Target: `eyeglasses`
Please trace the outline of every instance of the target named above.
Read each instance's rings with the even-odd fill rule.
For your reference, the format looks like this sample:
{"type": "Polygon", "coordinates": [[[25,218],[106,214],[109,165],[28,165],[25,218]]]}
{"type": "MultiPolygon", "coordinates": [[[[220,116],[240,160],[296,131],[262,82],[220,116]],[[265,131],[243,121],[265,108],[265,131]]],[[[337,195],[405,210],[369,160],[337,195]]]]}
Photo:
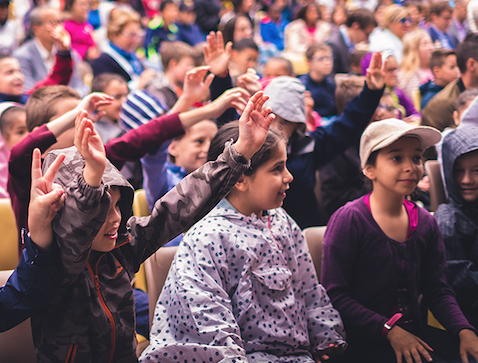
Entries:
{"type": "Polygon", "coordinates": [[[410,18],[403,18],[399,19],[399,22],[403,24],[408,23],[406,22],[411,23],[412,21],[412,19],[410,18]]]}
{"type": "Polygon", "coordinates": [[[385,110],[389,112],[395,112],[399,110],[394,106],[391,106],[386,104],[379,104],[379,106],[378,107],[385,110]]]}
{"type": "Polygon", "coordinates": [[[138,32],[134,33],[120,33],[125,37],[130,39],[135,38],[137,38],[135,39],[141,38],[145,35],[145,31],[143,30],[139,30],[138,32]]]}
{"type": "Polygon", "coordinates": [[[55,19],[45,22],[40,23],[43,25],[44,24],[52,26],[56,26],[62,24],[63,24],[63,20],[55,19]]]}
{"type": "Polygon", "coordinates": [[[385,72],[389,73],[393,73],[398,71],[398,68],[389,68],[391,69],[386,69],[385,72]]]}
{"type": "Polygon", "coordinates": [[[319,62],[328,61],[333,61],[333,57],[331,56],[324,56],[317,58],[313,58],[310,60],[319,62]]]}
{"type": "Polygon", "coordinates": [[[127,98],[128,94],[110,94],[109,96],[113,97],[115,101],[116,100],[119,101],[125,98],[127,98]]]}

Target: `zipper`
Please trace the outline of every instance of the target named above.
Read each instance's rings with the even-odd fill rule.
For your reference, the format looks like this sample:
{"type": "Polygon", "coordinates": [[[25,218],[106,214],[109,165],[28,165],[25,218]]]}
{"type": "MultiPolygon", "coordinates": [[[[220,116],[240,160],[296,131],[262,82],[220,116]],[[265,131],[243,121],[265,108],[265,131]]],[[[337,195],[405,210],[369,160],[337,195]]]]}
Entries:
{"type": "Polygon", "coordinates": [[[78,346],[77,344],[71,344],[66,358],[65,363],[73,363],[75,359],[76,354],[78,346]]]}
{"type": "Polygon", "coordinates": [[[114,356],[116,341],[116,327],[114,319],[112,314],[105,302],[101,293],[98,275],[97,276],[97,271],[98,265],[101,259],[105,255],[102,255],[98,260],[96,266],[96,270],[94,273],[88,261],[87,263],[87,267],[94,281],[97,294],[99,298],[101,304],[110,321],[111,326],[112,330],[111,343],[111,349],[109,362],[112,363],[114,360],[114,356]]]}

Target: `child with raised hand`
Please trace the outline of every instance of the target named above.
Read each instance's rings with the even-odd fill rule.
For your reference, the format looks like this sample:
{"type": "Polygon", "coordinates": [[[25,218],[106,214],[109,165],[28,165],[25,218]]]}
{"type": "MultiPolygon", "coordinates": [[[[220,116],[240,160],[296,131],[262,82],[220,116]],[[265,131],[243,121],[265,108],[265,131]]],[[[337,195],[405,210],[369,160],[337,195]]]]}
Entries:
{"type": "Polygon", "coordinates": [[[63,190],[60,186],[53,183],[53,179],[61,164],[64,159],[64,155],[60,155],[48,169],[43,177],[41,170],[40,151],[36,148],[33,153],[31,198],[29,207],[30,213],[28,220],[30,228],[30,234],[24,233],[23,238],[25,246],[18,265],[5,285],[0,288],[0,331],[5,331],[20,323],[45,306],[53,296],[61,279],[62,273],[58,258],[57,248],[53,242],[52,221],[58,211],[63,205],[65,197],[63,190]]]}
{"type": "MultiPolygon", "coordinates": [[[[229,194],[209,214],[190,229],[180,244],[155,310],[149,345],[140,358],[140,362],[183,362],[191,357],[198,362],[319,362],[341,353],[346,346],[341,318],[332,305],[323,287],[319,284],[307,245],[299,227],[281,207],[293,177],[287,169],[287,141],[280,132],[271,129],[262,148],[251,158],[251,164],[229,194]]],[[[236,140],[239,135],[238,124],[233,122],[223,126],[211,143],[208,159],[213,160],[221,153],[227,140],[236,140]]]]}
{"type": "Polygon", "coordinates": [[[447,362],[468,361],[467,354],[478,359],[478,338],[459,308],[452,290],[446,282],[445,271],[446,265],[444,244],[436,221],[428,212],[406,199],[415,189],[423,173],[422,155],[424,150],[438,142],[442,136],[436,129],[428,127],[414,127],[396,118],[371,123],[362,136],[360,146],[360,159],[364,174],[374,183],[372,192],[340,208],[329,221],[323,247],[322,281],[336,309],[341,313],[347,334],[349,346],[340,362],[422,362],[426,361],[447,362]],[[441,330],[428,326],[426,312],[428,308],[447,331],[441,330]]]}
{"type": "MultiPolygon", "coordinates": [[[[64,207],[54,221],[55,239],[60,247],[61,260],[66,273],[57,293],[47,308],[31,319],[34,341],[39,361],[60,361],[125,362],[136,361],[136,342],[134,328],[134,303],[131,280],[141,263],[164,244],[199,220],[215,206],[230,190],[250,164],[249,160],[264,142],[273,116],[267,108],[262,111],[262,105],[268,99],[259,92],[250,99],[247,110],[243,114],[240,121],[240,137],[234,144],[228,142],[223,152],[215,161],[209,162],[183,179],[180,183],[156,203],[151,216],[142,218],[130,217],[134,191],[121,174],[106,158],[102,143],[90,120],[86,119],[84,112],[80,113],[77,121],[75,142],[79,152],[73,148],[65,150],[66,156],[56,180],[65,189],[67,197],[64,207]],[[84,215],[90,217],[90,223],[85,226],[78,223],[84,215]],[[87,204],[94,197],[100,197],[99,202],[94,205],[87,204]]],[[[189,121],[201,115],[198,109],[183,114],[189,121]]],[[[60,151],[49,152],[44,165],[49,165],[60,151]]]]}

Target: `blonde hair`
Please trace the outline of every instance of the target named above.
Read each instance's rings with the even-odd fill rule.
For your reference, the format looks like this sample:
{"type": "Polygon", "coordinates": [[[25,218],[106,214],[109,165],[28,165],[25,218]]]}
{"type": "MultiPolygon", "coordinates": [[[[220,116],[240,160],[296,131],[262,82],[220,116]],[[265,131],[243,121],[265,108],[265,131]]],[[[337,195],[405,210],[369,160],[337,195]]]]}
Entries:
{"type": "Polygon", "coordinates": [[[135,11],[131,9],[127,11],[118,9],[113,9],[110,14],[109,20],[107,28],[107,36],[111,41],[111,36],[116,36],[122,33],[122,32],[127,25],[131,23],[136,23],[141,26],[140,15],[135,11]]]}
{"type": "Polygon", "coordinates": [[[409,11],[405,8],[401,6],[397,5],[390,5],[384,8],[382,15],[382,25],[384,29],[388,28],[390,24],[397,22],[404,17],[408,17],[409,15],[409,11]]]}
{"type": "Polygon", "coordinates": [[[402,61],[400,67],[403,76],[401,80],[402,84],[406,84],[416,71],[421,67],[421,63],[419,51],[420,41],[426,37],[430,38],[429,34],[426,30],[418,28],[406,34],[403,39],[403,54],[402,61]]]}

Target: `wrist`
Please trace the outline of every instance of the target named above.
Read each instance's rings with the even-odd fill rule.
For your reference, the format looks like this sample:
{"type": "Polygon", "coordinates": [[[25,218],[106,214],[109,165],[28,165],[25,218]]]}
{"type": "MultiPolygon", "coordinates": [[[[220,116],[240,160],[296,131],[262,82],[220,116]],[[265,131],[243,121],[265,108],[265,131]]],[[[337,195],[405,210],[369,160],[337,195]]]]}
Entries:
{"type": "Polygon", "coordinates": [[[103,172],[99,172],[94,168],[89,165],[87,163],[83,171],[83,178],[86,183],[90,186],[96,188],[100,186],[102,180],[103,172]]]}
{"type": "Polygon", "coordinates": [[[237,153],[241,155],[248,161],[250,160],[255,153],[255,151],[252,151],[250,147],[249,147],[239,138],[237,142],[234,145],[234,147],[237,153]]]}
{"type": "Polygon", "coordinates": [[[395,313],[390,319],[385,322],[382,328],[382,333],[381,331],[382,338],[385,338],[395,325],[402,316],[402,314],[400,313],[395,313]]]}

